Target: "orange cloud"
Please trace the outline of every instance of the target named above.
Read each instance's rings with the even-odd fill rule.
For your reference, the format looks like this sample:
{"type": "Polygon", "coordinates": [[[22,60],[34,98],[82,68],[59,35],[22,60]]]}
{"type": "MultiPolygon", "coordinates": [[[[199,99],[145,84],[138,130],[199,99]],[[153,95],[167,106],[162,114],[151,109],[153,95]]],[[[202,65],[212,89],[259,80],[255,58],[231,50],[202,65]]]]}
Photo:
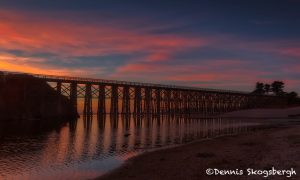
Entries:
{"type": "Polygon", "coordinates": [[[9,49],[16,49],[30,51],[45,51],[54,53],[58,53],[66,55],[82,56],[86,55],[90,56],[95,55],[101,55],[111,53],[126,53],[144,51],[155,52],[156,50],[175,51],[184,48],[199,46],[204,44],[208,41],[206,39],[182,37],[173,35],[154,35],[136,32],[127,30],[121,27],[106,26],[98,24],[89,24],[89,25],[61,20],[45,18],[41,19],[34,18],[34,16],[38,16],[40,14],[30,14],[22,12],[9,12],[0,10],[0,16],[2,16],[0,23],[0,46],[9,49]],[[18,16],[15,14],[21,14],[18,16]]]}
{"type": "Polygon", "coordinates": [[[97,68],[93,67],[87,68],[77,69],[67,68],[59,67],[61,68],[47,66],[47,65],[32,66],[31,63],[27,64],[27,61],[34,62],[39,62],[43,61],[43,59],[35,58],[21,57],[9,55],[0,54],[0,70],[3,71],[22,72],[26,73],[43,74],[53,75],[70,76],[81,76],[83,75],[87,76],[91,75],[88,73],[97,72],[101,72],[102,70],[101,68],[97,68]]]}
{"type": "Polygon", "coordinates": [[[38,68],[26,65],[19,65],[10,63],[3,61],[0,60],[0,70],[3,71],[23,72],[28,73],[42,74],[57,75],[67,75],[71,74],[60,70],[50,69],[44,70],[46,69],[38,68]]]}
{"type": "MultiPolygon", "coordinates": [[[[6,53],[6,58],[5,63],[2,58],[2,68],[8,70],[17,71],[36,72],[40,71],[44,72],[45,67],[47,66],[47,62],[44,63],[44,69],[40,69],[40,64],[44,59],[31,58],[29,54],[40,53],[50,53],[55,55],[63,61],[75,56],[101,56],[115,54],[138,54],[136,53],[147,54],[138,61],[152,62],[169,60],[172,54],[194,47],[198,47],[206,45],[209,41],[205,38],[199,38],[174,35],[158,35],[145,33],[127,29],[121,26],[120,27],[97,24],[85,24],[69,20],[61,19],[54,19],[49,17],[42,13],[35,13],[7,11],[0,9],[0,53],[6,53]],[[29,57],[13,57],[13,59],[9,59],[14,54],[8,54],[10,50],[18,50],[26,53],[29,57]],[[23,69],[16,64],[26,64],[23,69]],[[33,62],[38,60],[41,62],[33,62]]],[[[125,70],[133,67],[124,67],[125,70]]],[[[48,70],[55,67],[47,67],[48,70]]],[[[55,68],[64,68],[59,66],[55,68]]]]}
{"type": "MultiPolygon", "coordinates": [[[[200,60],[194,59],[193,62],[187,62],[181,61],[182,65],[166,62],[164,61],[170,61],[179,53],[193,49],[209,46],[232,52],[242,50],[248,51],[242,56],[259,51],[276,55],[281,54],[300,57],[299,48],[290,48],[280,49],[278,43],[245,42],[231,37],[224,37],[218,36],[213,38],[193,37],[192,35],[174,34],[153,34],[128,28],[124,22],[118,23],[102,23],[101,21],[92,23],[84,23],[68,18],[54,18],[43,13],[31,13],[19,11],[6,11],[0,9],[0,68],[1,70],[78,76],[91,76],[99,72],[103,72],[103,67],[81,67],[77,69],[74,67],[63,67],[57,64],[50,65],[48,57],[29,57],[35,53],[46,53],[53,54],[61,61],[70,61],[71,57],[82,56],[102,56],[116,54],[136,55],[139,57],[133,57],[123,65],[119,64],[114,67],[116,69],[104,75],[108,78],[115,78],[123,80],[131,80],[164,81],[177,82],[202,86],[201,82],[209,82],[208,86],[230,85],[237,88],[239,84],[252,84],[261,79],[265,72],[261,72],[255,70],[258,64],[247,66],[249,62],[257,63],[259,60],[246,61],[231,59],[209,60],[202,59],[200,60]],[[8,50],[18,50],[26,53],[23,55],[17,55],[8,50]]],[[[295,65],[294,71],[298,70],[295,65]]],[[[62,12],[61,17],[65,16],[62,12]]]]}

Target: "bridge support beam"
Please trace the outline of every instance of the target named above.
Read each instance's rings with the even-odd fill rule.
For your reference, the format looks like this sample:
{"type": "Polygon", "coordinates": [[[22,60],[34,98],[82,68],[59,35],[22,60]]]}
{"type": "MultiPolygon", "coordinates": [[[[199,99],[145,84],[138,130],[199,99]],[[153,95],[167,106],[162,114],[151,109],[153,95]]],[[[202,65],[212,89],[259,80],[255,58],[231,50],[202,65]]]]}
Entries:
{"type": "Polygon", "coordinates": [[[146,114],[150,114],[151,112],[151,108],[152,94],[152,90],[151,88],[147,88],[146,86],[145,91],[145,98],[144,107],[144,111],[146,114]]]}
{"type": "Polygon", "coordinates": [[[124,114],[128,114],[132,113],[130,111],[130,93],[129,91],[130,87],[128,86],[124,86],[123,89],[123,93],[122,108],[122,113],[124,114]]]}
{"type": "Polygon", "coordinates": [[[161,112],[161,89],[156,89],[156,114],[158,114],[158,116],[161,112]]]}
{"type": "Polygon", "coordinates": [[[134,92],[135,90],[134,105],[134,114],[140,114],[142,109],[142,102],[141,91],[141,87],[135,87],[135,88],[134,92]]]}
{"type": "Polygon", "coordinates": [[[183,113],[185,114],[189,114],[189,108],[188,110],[189,107],[189,103],[188,105],[189,102],[188,97],[188,93],[189,92],[185,91],[183,93],[183,110],[184,108],[183,113]]]}
{"type": "Polygon", "coordinates": [[[98,99],[98,115],[101,115],[106,114],[106,98],[105,85],[98,85],[99,92],[98,99]]]}
{"type": "Polygon", "coordinates": [[[92,108],[92,85],[90,84],[86,84],[85,94],[84,107],[84,113],[83,111],[84,116],[91,116],[93,115],[92,108]]]}
{"type": "Polygon", "coordinates": [[[62,82],[58,81],[60,82],[57,82],[57,86],[56,88],[58,101],[56,102],[58,103],[57,106],[57,112],[60,116],[62,113],[62,100],[61,96],[62,92],[62,82]]]}
{"type": "Polygon", "coordinates": [[[117,114],[118,112],[118,100],[119,98],[118,87],[117,85],[113,85],[112,87],[111,85],[111,105],[110,114],[117,114]]]}
{"type": "Polygon", "coordinates": [[[171,108],[171,90],[167,89],[166,91],[165,89],[165,102],[164,113],[169,114],[171,111],[170,112],[171,108]]]}
{"type": "Polygon", "coordinates": [[[70,86],[70,100],[72,105],[76,111],[77,113],[77,83],[71,83],[70,86]]]}

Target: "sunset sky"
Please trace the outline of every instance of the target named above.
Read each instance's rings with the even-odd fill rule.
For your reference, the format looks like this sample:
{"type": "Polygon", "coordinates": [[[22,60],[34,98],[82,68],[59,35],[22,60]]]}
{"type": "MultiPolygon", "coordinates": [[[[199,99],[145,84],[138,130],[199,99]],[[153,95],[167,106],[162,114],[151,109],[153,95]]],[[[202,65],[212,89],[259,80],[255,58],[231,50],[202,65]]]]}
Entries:
{"type": "Polygon", "coordinates": [[[248,91],[252,90],[256,81],[269,82],[276,80],[286,81],[287,90],[293,90],[300,93],[300,0],[209,0],[205,1],[197,0],[162,0],[158,1],[130,0],[74,0],[70,1],[64,0],[0,0],[0,70],[75,76],[172,84],[212,88],[228,89],[248,91]]]}

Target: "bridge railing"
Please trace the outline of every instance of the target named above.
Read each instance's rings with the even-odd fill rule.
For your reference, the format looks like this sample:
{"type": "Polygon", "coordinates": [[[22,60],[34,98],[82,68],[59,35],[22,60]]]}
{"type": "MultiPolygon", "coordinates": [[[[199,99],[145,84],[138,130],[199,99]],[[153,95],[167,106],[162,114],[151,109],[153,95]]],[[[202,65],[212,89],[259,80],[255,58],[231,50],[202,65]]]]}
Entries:
{"type": "Polygon", "coordinates": [[[130,81],[110,80],[103,79],[87,78],[80,77],[64,76],[50,75],[40,74],[26,73],[16,72],[4,71],[0,71],[1,72],[5,74],[27,75],[33,76],[38,78],[47,80],[48,81],[66,81],[70,82],[87,83],[93,83],[98,84],[102,83],[112,85],[120,85],[139,86],[157,88],[177,89],[184,90],[203,91],[207,92],[228,93],[241,94],[246,95],[251,93],[247,92],[230,90],[215,89],[207,88],[192,87],[188,86],[170,85],[151,83],[131,82],[130,81]]]}

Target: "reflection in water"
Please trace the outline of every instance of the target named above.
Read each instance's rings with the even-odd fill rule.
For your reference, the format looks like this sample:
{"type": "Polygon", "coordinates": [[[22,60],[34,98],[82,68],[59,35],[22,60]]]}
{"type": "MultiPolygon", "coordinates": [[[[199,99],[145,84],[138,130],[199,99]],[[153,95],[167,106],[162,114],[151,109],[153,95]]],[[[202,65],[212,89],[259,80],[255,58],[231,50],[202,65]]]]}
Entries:
{"type": "Polygon", "coordinates": [[[0,139],[0,179],[83,179],[96,177],[118,166],[127,159],[138,154],[151,149],[190,142],[196,140],[230,134],[234,134],[251,130],[257,127],[257,123],[249,123],[242,120],[214,118],[216,119],[202,119],[172,116],[126,116],[122,115],[116,116],[103,115],[98,117],[94,116],[85,116],[76,121],[71,122],[57,130],[42,135],[18,136],[8,136],[0,139]]]}

